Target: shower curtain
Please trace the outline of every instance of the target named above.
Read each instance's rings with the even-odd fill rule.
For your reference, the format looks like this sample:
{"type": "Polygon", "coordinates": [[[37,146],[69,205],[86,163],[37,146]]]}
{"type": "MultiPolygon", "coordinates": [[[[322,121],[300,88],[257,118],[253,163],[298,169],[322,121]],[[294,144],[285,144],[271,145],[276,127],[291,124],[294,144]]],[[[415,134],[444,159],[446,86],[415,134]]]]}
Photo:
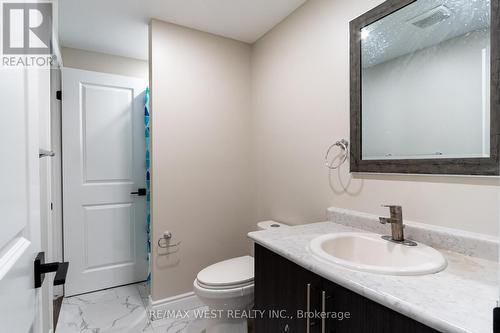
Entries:
{"type": "Polygon", "coordinates": [[[149,97],[150,91],[147,87],[145,92],[144,109],[144,114],[145,136],[146,150],[145,148],[146,182],[146,219],[147,247],[148,271],[147,282],[150,282],[151,278],[151,237],[150,233],[151,229],[151,223],[150,200],[151,196],[150,195],[150,120],[149,101],[149,97]]]}

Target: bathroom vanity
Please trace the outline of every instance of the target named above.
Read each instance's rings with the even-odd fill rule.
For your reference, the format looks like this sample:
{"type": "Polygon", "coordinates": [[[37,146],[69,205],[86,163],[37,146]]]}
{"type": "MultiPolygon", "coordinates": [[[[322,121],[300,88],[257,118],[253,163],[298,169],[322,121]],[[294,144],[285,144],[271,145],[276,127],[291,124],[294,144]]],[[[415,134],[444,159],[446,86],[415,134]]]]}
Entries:
{"type": "Polygon", "coordinates": [[[354,332],[358,333],[367,332],[373,333],[404,332],[439,332],[412,319],[360,295],[316,274],[257,244],[255,248],[255,308],[266,311],[264,317],[256,320],[256,332],[354,332]],[[305,318],[301,314],[307,312],[311,313],[312,318],[305,318]]]}
{"type": "Polygon", "coordinates": [[[408,238],[435,248],[446,258],[447,266],[437,273],[420,275],[392,275],[366,272],[323,261],[314,256],[309,247],[312,241],[320,235],[357,232],[387,234],[388,228],[378,223],[376,216],[333,208],[329,208],[330,221],[298,226],[285,229],[253,232],[248,235],[255,243],[255,309],[264,310],[264,316],[256,320],[256,332],[385,332],[492,332],[492,309],[496,303],[495,294],[498,289],[496,277],[498,264],[496,260],[498,245],[495,239],[446,229],[432,230],[425,225],[408,222],[405,229],[408,238]],[[300,317],[304,312],[312,313],[312,318],[300,317]]]}

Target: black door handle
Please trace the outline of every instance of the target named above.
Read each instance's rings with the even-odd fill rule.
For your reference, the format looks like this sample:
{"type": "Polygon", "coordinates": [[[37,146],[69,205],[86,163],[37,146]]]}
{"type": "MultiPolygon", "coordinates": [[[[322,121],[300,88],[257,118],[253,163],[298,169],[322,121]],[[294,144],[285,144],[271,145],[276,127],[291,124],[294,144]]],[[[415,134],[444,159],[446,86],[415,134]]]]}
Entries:
{"type": "Polygon", "coordinates": [[[45,263],[45,256],[44,252],[39,252],[35,259],[34,264],[34,280],[35,288],[39,288],[41,287],[45,277],[45,273],[56,272],[53,285],[60,285],[65,284],[69,263],[65,262],[57,263],[59,262],[51,263],[45,263]]]}
{"type": "Polygon", "coordinates": [[[146,194],[146,188],[139,188],[137,191],[129,193],[131,194],[139,196],[145,196],[146,194]]]}

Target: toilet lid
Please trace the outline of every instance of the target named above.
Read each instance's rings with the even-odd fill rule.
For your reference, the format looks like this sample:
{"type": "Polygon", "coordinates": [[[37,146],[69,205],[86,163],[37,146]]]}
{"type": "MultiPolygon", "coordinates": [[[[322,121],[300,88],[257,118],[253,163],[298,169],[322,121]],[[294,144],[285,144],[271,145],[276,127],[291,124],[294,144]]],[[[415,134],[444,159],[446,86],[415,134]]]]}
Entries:
{"type": "Polygon", "coordinates": [[[244,256],[219,262],[205,268],[198,273],[197,279],[202,285],[217,287],[228,287],[252,282],[254,278],[254,258],[250,256],[244,256]]]}

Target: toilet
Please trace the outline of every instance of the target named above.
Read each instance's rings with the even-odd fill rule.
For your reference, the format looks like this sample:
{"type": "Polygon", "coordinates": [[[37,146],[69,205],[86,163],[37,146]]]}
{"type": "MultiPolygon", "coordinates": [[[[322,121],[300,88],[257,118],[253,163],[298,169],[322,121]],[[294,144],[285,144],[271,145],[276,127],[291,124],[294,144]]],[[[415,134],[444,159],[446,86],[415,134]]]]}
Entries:
{"type": "MultiPolygon", "coordinates": [[[[209,266],[199,272],[193,284],[194,292],[204,304],[208,306],[209,310],[217,310],[213,312],[222,314],[222,316],[207,321],[206,333],[247,333],[247,322],[246,318],[236,318],[231,314],[239,313],[243,310],[249,310],[253,307],[254,285],[254,258],[251,256],[243,256],[222,261],[209,266]]],[[[262,221],[257,224],[258,230],[266,230],[276,228],[285,228],[289,226],[273,221],[262,221]]]]}

